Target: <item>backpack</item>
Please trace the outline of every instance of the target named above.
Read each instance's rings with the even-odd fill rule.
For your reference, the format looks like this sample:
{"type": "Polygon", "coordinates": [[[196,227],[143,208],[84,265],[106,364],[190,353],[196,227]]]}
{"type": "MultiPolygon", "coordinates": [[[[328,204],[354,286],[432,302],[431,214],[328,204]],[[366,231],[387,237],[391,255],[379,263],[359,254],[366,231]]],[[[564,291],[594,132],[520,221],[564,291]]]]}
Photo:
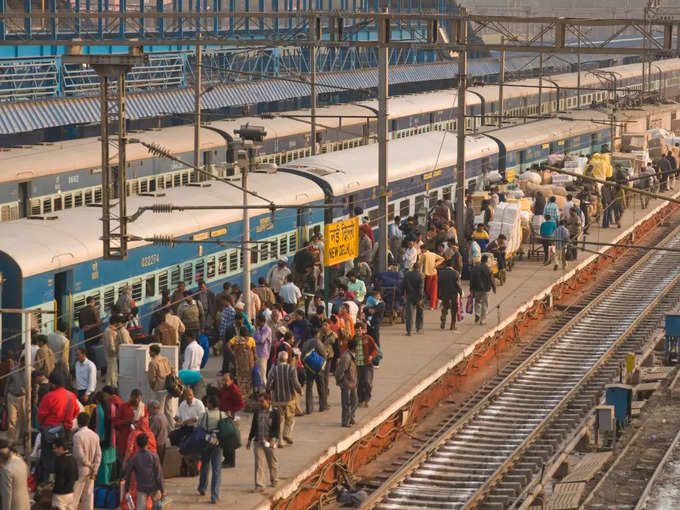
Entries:
{"type": "Polygon", "coordinates": [[[165,388],[170,396],[175,397],[179,397],[185,391],[185,386],[181,379],[174,373],[171,373],[166,376],[165,383],[165,388]]]}
{"type": "Polygon", "coordinates": [[[99,486],[94,488],[94,506],[97,508],[102,508],[113,509],[118,508],[120,501],[119,487],[113,485],[109,486],[99,486]]]}
{"type": "Polygon", "coordinates": [[[306,368],[312,372],[316,374],[320,373],[324,370],[327,360],[316,351],[313,349],[304,355],[303,359],[303,363],[306,368]]]}

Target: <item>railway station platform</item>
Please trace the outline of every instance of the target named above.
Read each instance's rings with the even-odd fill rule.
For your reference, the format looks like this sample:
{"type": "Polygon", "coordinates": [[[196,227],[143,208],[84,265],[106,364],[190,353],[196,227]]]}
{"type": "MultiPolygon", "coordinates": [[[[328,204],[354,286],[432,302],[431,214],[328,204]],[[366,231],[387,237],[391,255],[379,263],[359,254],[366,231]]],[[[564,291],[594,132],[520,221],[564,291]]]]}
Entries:
{"type": "MultiPolygon", "coordinates": [[[[252,453],[244,448],[252,416],[242,412],[240,424],[244,447],[237,451],[236,468],[222,470],[220,506],[242,508],[305,508],[309,500],[303,492],[313,491],[314,485],[331,483],[326,471],[333,468],[335,460],[342,459],[352,467],[361,460],[351,453],[377,436],[395,433],[388,424],[415,418],[428,404],[421,397],[437,385],[443,385],[438,396],[451,393],[450,379],[448,389],[443,382],[452,371],[486,341],[512,329],[536,303],[551,299],[573,279],[587,277],[589,269],[605,259],[597,254],[613,248],[590,246],[594,253],[579,251],[578,260],[570,262],[565,271],[555,271],[540,260],[519,260],[495,295],[490,295],[489,314],[486,325],[475,324],[473,316],[466,314],[456,331],[441,330],[439,326],[439,311],[425,310],[424,334],[406,337],[404,325],[382,326],[381,341],[384,358],[374,377],[373,397],[368,408],[358,408],[357,425],[350,429],[340,427],[340,397],[338,388],[332,383],[329,400],[331,408],[328,412],[302,416],[296,419],[293,445],[277,450],[280,480],[278,487],[259,493],[253,492],[254,462],[252,453]],[[407,408],[412,416],[398,413],[407,408]]],[[[631,242],[631,234],[658,221],[660,215],[669,212],[673,204],[659,200],[652,200],[648,208],[641,211],[639,204],[626,210],[620,228],[591,227],[587,240],[606,243],[631,242]]],[[[212,508],[207,497],[199,498],[196,491],[198,482],[196,478],[174,478],[166,481],[166,488],[174,509],[212,508]]],[[[219,368],[217,359],[211,359],[204,372],[209,381],[215,379],[219,368]]],[[[462,282],[467,296],[468,283],[462,282]]],[[[363,460],[371,457],[364,452],[363,460]]]]}

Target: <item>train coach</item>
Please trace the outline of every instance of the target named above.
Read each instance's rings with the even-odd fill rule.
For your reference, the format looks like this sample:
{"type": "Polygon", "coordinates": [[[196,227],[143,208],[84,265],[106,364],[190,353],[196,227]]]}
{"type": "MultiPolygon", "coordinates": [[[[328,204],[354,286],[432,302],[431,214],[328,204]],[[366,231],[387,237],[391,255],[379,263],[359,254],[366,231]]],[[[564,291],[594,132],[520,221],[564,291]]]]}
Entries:
{"type": "MultiPolygon", "coordinates": [[[[0,152],[0,221],[42,215],[99,202],[101,195],[100,159],[101,152],[99,140],[95,137],[34,146],[8,149],[0,152]]],[[[400,96],[390,99],[390,138],[397,139],[433,131],[456,131],[457,100],[455,90],[440,91],[400,96]]],[[[268,133],[260,151],[259,162],[283,165],[311,154],[308,111],[286,112],[299,118],[245,118],[215,122],[210,126],[232,136],[234,129],[247,122],[263,125],[268,133]]],[[[366,145],[374,141],[375,122],[371,117],[377,105],[375,100],[357,103],[318,108],[317,149],[320,154],[366,145]]],[[[155,158],[140,146],[128,146],[127,194],[132,195],[187,185],[194,180],[193,171],[184,165],[155,158]]],[[[629,64],[595,71],[582,71],[580,81],[581,91],[580,106],[586,106],[641,90],[641,64],[629,64]]],[[[466,97],[466,130],[473,132],[498,122],[499,94],[497,85],[469,87],[466,97]]],[[[578,108],[576,72],[544,77],[541,93],[542,114],[546,115],[578,108]]],[[[517,120],[538,115],[538,78],[507,82],[504,91],[504,118],[517,120]]],[[[177,126],[133,134],[137,138],[161,145],[186,161],[193,161],[193,126],[177,126]]],[[[202,129],[200,159],[207,170],[218,175],[226,175],[226,161],[233,161],[224,137],[208,129],[202,129]]],[[[680,95],[680,59],[655,61],[650,78],[650,90],[659,92],[662,97],[672,99],[680,95]]]]}
{"type": "MultiPolygon", "coordinates": [[[[40,219],[24,219],[0,224],[0,271],[2,278],[1,307],[54,309],[65,324],[72,324],[87,296],[95,296],[105,316],[124,287],[129,284],[143,314],[148,314],[164,289],[174,289],[180,280],[192,287],[201,277],[215,290],[226,280],[238,280],[241,275],[241,254],[237,246],[221,246],[209,243],[218,239],[239,243],[241,236],[241,212],[237,210],[186,211],[163,216],[146,212],[128,227],[129,232],[140,237],[169,236],[197,243],[159,246],[147,241],[132,241],[127,261],[102,261],[99,215],[85,207],[59,211],[40,219]]],[[[372,224],[377,227],[379,216],[377,205],[377,144],[372,144],[292,161],[271,174],[255,172],[250,179],[250,188],[274,203],[295,204],[295,208],[276,211],[273,216],[266,210],[252,213],[251,230],[253,240],[268,242],[252,246],[249,253],[255,278],[265,273],[279,257],[295,255],[315,226],[347,217],[359,206],[372,224]],[[324,203],[343,204],[333,210],[310,207],[324,203]]],[[[489,170],[521,172],[521,167],[544,158],[551,149],[562,153],[589,153],[601,150],[603,144],[610,144],[611,132],[604,113],[580,112],[585,117],[571,120],[551,119],[466,137],[467,184],[474,190],[489,170]]],[[[436,200],[454,198],[457,155],[456,134],[443,131],[426,133],[389,141],[389,218],[417,214],[431,207],[436,200]]],[[[223,183],[212,182],[209,186],[167,190],[162,202],[179,205],[241,204],[241,192],[223,183]]],[[[11,338],[28,326],[17,316],[6,316],[2,324],[4,338],[11,338]]],[[[129,198],[128,211],[132,215],[139,207],[152,205],[157,199],[148,195],[129,198]]],[[[47,331],[55,327],[52,318],[37,317],[36,326],[47,331]]]]}
{"type": "MultiPolygon", "coordinates": [[[[142,315],[148,314],[157,303],[163,290],[174,290],[181,280],[191,289],[201,277],[213,290],[220,291],[222,282],[235,279],[241,274],[242,261],[239,247],[242,231],[242,210],[187,210],[163,215],[146,212],[128,226],[128,233],[141,238],[164,236],[194,242],[172,246],[155,244],[148,241],[134,241],[129,244],[129,255],[125,261],[103,260],[99,211],[87,207],[61,211],[45,219],[24,219],[0,224],[0,256],[1,306],[13,308],[37,308],[55,312],[66,328],[73,324],[87,296],[95,296],[105,317],[125,286],[129,285],[142,315]]],[[[262,276],[272,262],[283,256],[291,256],[296,252],[307,229],[323,223],[323,210],[308,207],[323,202],[322,191],[308,179],[290,175],[280,179],[268,174],[255,173],[249,177],[250,184],[260,195],[277,204],[300,204],[300,209],[281,209],[272,214],[269,210],[252,209],[250,223],[251,240],[260,242],[252,245],[249,253],[254,277],[262,276]]],[[[242,192],[224,183],[214,182],[208,186],[171,190],[162,198],[163,202],[179,206],[241,204],[242,192]]],[[[4,315],[2,327],[4,340],[13,338],[28,325],[17,315],[4,315]]],[[[128,210],[131,215],[139,208],[159,202],[156,198],[140,196],[129,198],[128,210]]],[[[37,316],[32,325],[44,331],[50,331],[56,326],[51,315],[37,316]]],[[[251,196],[250,204],[266,203],[251,196]]]]}

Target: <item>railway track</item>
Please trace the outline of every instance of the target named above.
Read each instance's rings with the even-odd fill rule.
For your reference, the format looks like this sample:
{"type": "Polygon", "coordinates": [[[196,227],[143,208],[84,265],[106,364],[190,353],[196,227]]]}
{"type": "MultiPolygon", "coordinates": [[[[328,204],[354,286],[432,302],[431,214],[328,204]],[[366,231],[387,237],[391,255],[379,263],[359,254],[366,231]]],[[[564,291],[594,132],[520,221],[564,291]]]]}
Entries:
{"type": "Polygon", "coordinates": [[[668,504],[668,501],[663,501],[664,495],[660,494],[668,484],[673,486],[672,492],[675,493],[675,481],[677,476],[674,465],[677,465],[680,461],[680,431],[678,431],[649,479],[641,496],[633,510],[650,510],[660,507],[659,502],[663,505],[668,504]],[[662,501],[655,501],[655,499],[662,501]]]}
{"type": "MultiPolygon", "coordinates": [[[[656,329],[664,313],[675,305],[680,297],[675,269],[680,266],[680,252],[656,252],[647,254],[621,274],[610,287],[567,321],[558,331],[523,362],[499,375],[503,379],[480,399],[474,399],[452,419],[450,425],[436,434],[432,440],[374,492],[363,507],[396,510],[422,508],[511,508],[521,497],[523,492],[545,463],[583,420],[608,382],[616,375],[620,362],[625,354],[640,347],[656,329]]],[[[667,247],[680,248],[680,229],[676,229],[661,243],[667,247]]]]}

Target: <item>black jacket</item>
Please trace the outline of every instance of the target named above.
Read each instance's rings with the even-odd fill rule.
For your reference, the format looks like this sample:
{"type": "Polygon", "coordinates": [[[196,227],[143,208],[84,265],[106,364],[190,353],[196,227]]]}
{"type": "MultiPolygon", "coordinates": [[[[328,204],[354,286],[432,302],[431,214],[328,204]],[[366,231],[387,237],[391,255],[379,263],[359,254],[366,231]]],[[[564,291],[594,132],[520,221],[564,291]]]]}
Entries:
{"type": "Polygon", "coordinates": [[[454,268],[446,268],[438,271],[438,297],[441,299],[450,298],[454,298],[458,295],[462,295],[462,289],[460,285],[460,275],[454,268]]]}
{"type": "Polygon", "coordinates": [[[278,438],[280,430],[280,422],[281,416],[279,408],[270,407],[269,411],[271,411],[271,419],[269,427],[269,437],[265,438],[257,438],[257,426],[259,414],[265,410],[259,407],[254,411],[249,434],[248,441],[256,440],[260,441],[265,440],[269,440],[278,438]]]}
{"type": "Polygon", "coordinates": [[[53,491],[53,494],[69,494],[74,492],[74,485],[78,478],[78,470],[76,462],[73,456],[69,453],[59,457],[55,463],[55,479],[53,491]]]}
{"type": "Polygon", "coordinates": [[[490,269],[486,263],[479,263],[473,267],[470,273],[470,290],[473,292],[488,292],[492,289],[495,289],[495,285],[490,269]]]}
{"type": "Polygon", "coordinates": [[[411,300],[417,301],[423,299],[423,288],[424,282],[422,274],[418,271],[408,271],[404,273],[403,287],[406,297],[411,300]]]}

